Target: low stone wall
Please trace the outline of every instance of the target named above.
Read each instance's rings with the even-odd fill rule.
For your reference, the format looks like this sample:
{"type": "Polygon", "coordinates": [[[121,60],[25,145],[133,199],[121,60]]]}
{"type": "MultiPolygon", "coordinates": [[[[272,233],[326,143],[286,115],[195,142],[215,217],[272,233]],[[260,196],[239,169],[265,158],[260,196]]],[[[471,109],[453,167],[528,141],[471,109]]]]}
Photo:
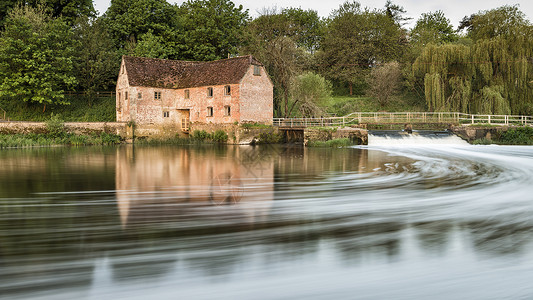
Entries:
{"type": "Polygon", "coordinates": [[[190,133],[192,133],[196,130],[212,133],[218,130],[222,130],[228,134],[228,144],[253,144],[257,142],[261,142],[262,137],[266,135],[278,135],[278,128],[273,126],[257,127],[243,127],[242,125],[234,124],[224,124],[202,123],[192,123],[190,126],[190,133]]]}
{"type": "Polygon", "coordinates": [[[338,128],[306,128],[304,131],[304,146],[310,141],[326,141],[334,139],[349,138],[354,144],[363,145],[368,145],[368,130],[360,128],[344,127],[340,127],[338,128]]]}
{"type": "Polygon", "coordinates": [[[487,127],[463,126],[450,126],[450,131],[465,140],[469,142],[473,142],[475,140],[484,138],[490,140],[494,139],[492,137],[497,137],[501,132],[505,132],[510,128],[509,126],[487,127]]]}

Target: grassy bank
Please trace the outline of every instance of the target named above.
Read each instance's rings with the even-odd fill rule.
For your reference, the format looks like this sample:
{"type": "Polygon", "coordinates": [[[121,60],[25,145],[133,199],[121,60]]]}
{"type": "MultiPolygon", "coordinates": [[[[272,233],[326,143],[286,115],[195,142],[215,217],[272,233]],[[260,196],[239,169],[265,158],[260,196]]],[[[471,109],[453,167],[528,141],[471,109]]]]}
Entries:
{"type": "Polygon", "coordinates": [[[115,103],[115,99],[110,97],[104,98],[99,98],[91,99],[86,96],[66,96],[67,101],[71,103],[70,105],[48,105],[29,103],[0,100],[0,105],[6,112],[6,117],[13,121],[37,121],[42,122],[50,119],[52,114],[56,115],[60,115],[63,120],[69,122],[112,122],[116,120],[115,103]]]}
{"type": "Polygon", "coordinates": [[[333,96],[321,102],[320,105],[325,112],[331,115],[343,116],[352,112],[372,112],[385,111],[389,112],[422,111],[426,111],[424,101],[413,95],[409,94],[405,94],[393,97],[386,106],[380,106],[374,98],[362,96],[333,96]]]}
{"type": "Polygon", "coordinates": [[[88,135],[64,134],[57,136],[53,136],[49,134],[35,134],[0,134],[0,149],[13,147],[20,148],[24,148],[59,145],[79,146],[90,145],[114,145],[122,143],[120,136],[104,133],[88,135]]]}

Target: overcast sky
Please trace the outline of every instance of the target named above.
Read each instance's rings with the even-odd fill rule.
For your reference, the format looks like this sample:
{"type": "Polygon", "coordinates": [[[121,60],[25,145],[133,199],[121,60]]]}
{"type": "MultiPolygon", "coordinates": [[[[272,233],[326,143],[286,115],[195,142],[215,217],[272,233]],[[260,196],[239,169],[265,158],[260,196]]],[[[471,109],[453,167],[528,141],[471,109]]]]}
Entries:
{"type": "MultiPolygon", "coordinates": [[[[512,1],[492,0],[482,0],[471,1],[457,0],[437,1],[415,0],[394,0],[393,3],[404,7],[407,12],[407,16],[414,18],[408,26],[411,27],[422,13],[442,10],[451,21],[455,28],[464,16],[470,15],[481,10],[487,10],[499,7],[505,5],[510,5],[519,4],[520,10],[526,14],[527,18],[531,21],[533,12],[533,1],[529,0],[512,1]]],[[[263,0],[259,1],[243,0],[232,0],[237,5],[243,5],[244,8],[249,10],[250,16],[257,16],[257,11],[265,7],[272,7],[277,6],[278,8],[295,7],[300,7],[303,9],[312,9],[318,11],[320,16],[326,17],[330,14],[332,10],[336,9],[346,0],[263,0]]],[[[364,6],[372,8],[382,8],[387,0],[376,1],[362,0],[359,2],[364,6]]],[[[94,0],[94,6],[102,15],[110,4],[110,0],[94,0]]],[[[185,1],[176,1],[170,0],[169,3],[176,3],[180,4],[185,1]]]]}

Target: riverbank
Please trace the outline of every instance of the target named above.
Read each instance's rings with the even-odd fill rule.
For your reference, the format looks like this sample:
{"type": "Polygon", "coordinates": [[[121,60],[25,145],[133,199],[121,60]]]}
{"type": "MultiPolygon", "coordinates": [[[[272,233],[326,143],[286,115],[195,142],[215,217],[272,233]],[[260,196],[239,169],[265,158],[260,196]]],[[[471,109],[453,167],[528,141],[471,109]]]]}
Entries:
{"type": "MultiPolygon", "coordinates": [[[[139,125],[121,122],[63,122],[58,116],[54,116],[46,122],[0,122],[0,148],[15,147],[31,147],[61,145],[79,146],[90,145],[111,145],[125,143],[133,143],[146,145],[227,144],[253,145],[258,144],[298,143],[311,147],[331,147],[335,148],[368,144],[368,131],[365,124],[355,125],[351,127],[325,127],[285,128],[262,124],[191,124],[190,132],[185,132],[175,126],[167,125],[139,125]]],[[[470,126],[450,126],[448,130],[472,144],[529,145],[533,145],[533,127],[503,126],[470,126]]]]}

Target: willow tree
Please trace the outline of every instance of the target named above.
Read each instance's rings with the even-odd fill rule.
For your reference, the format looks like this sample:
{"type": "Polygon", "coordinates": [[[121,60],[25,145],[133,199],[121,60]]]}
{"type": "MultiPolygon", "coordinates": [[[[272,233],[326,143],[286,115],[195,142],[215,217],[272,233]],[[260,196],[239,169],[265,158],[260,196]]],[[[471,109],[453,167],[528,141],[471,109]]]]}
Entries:
{"type": "Polygon", "coordinates": [[[430,45],[425,47],[413,66],[414,75],[424,79],[426,101],[429,109],[439,111],[457,111],[488,114],[533,114],[533,64],[531,60],[533,56],[533,28],[530,23],[516,7],[505,6],[500,8],[479,13],[470,17],[468,21],[468,35],[475,42],[470,46],[448,44],[440,46],[430,45]]]}
{"type": "Polygon", "coordinates": [[[470,50],[467,46],[450,44],[439,46],[431,44],[424,48],[422,52],[413,65],[413,69],[415,76],[424,77],[424,90],[428,109],[435,111],[450,111],[469,112],[469,101],[471,94],[471,85],[470,81],[473,73],[472,64],[469,64],[470,50]]]}

